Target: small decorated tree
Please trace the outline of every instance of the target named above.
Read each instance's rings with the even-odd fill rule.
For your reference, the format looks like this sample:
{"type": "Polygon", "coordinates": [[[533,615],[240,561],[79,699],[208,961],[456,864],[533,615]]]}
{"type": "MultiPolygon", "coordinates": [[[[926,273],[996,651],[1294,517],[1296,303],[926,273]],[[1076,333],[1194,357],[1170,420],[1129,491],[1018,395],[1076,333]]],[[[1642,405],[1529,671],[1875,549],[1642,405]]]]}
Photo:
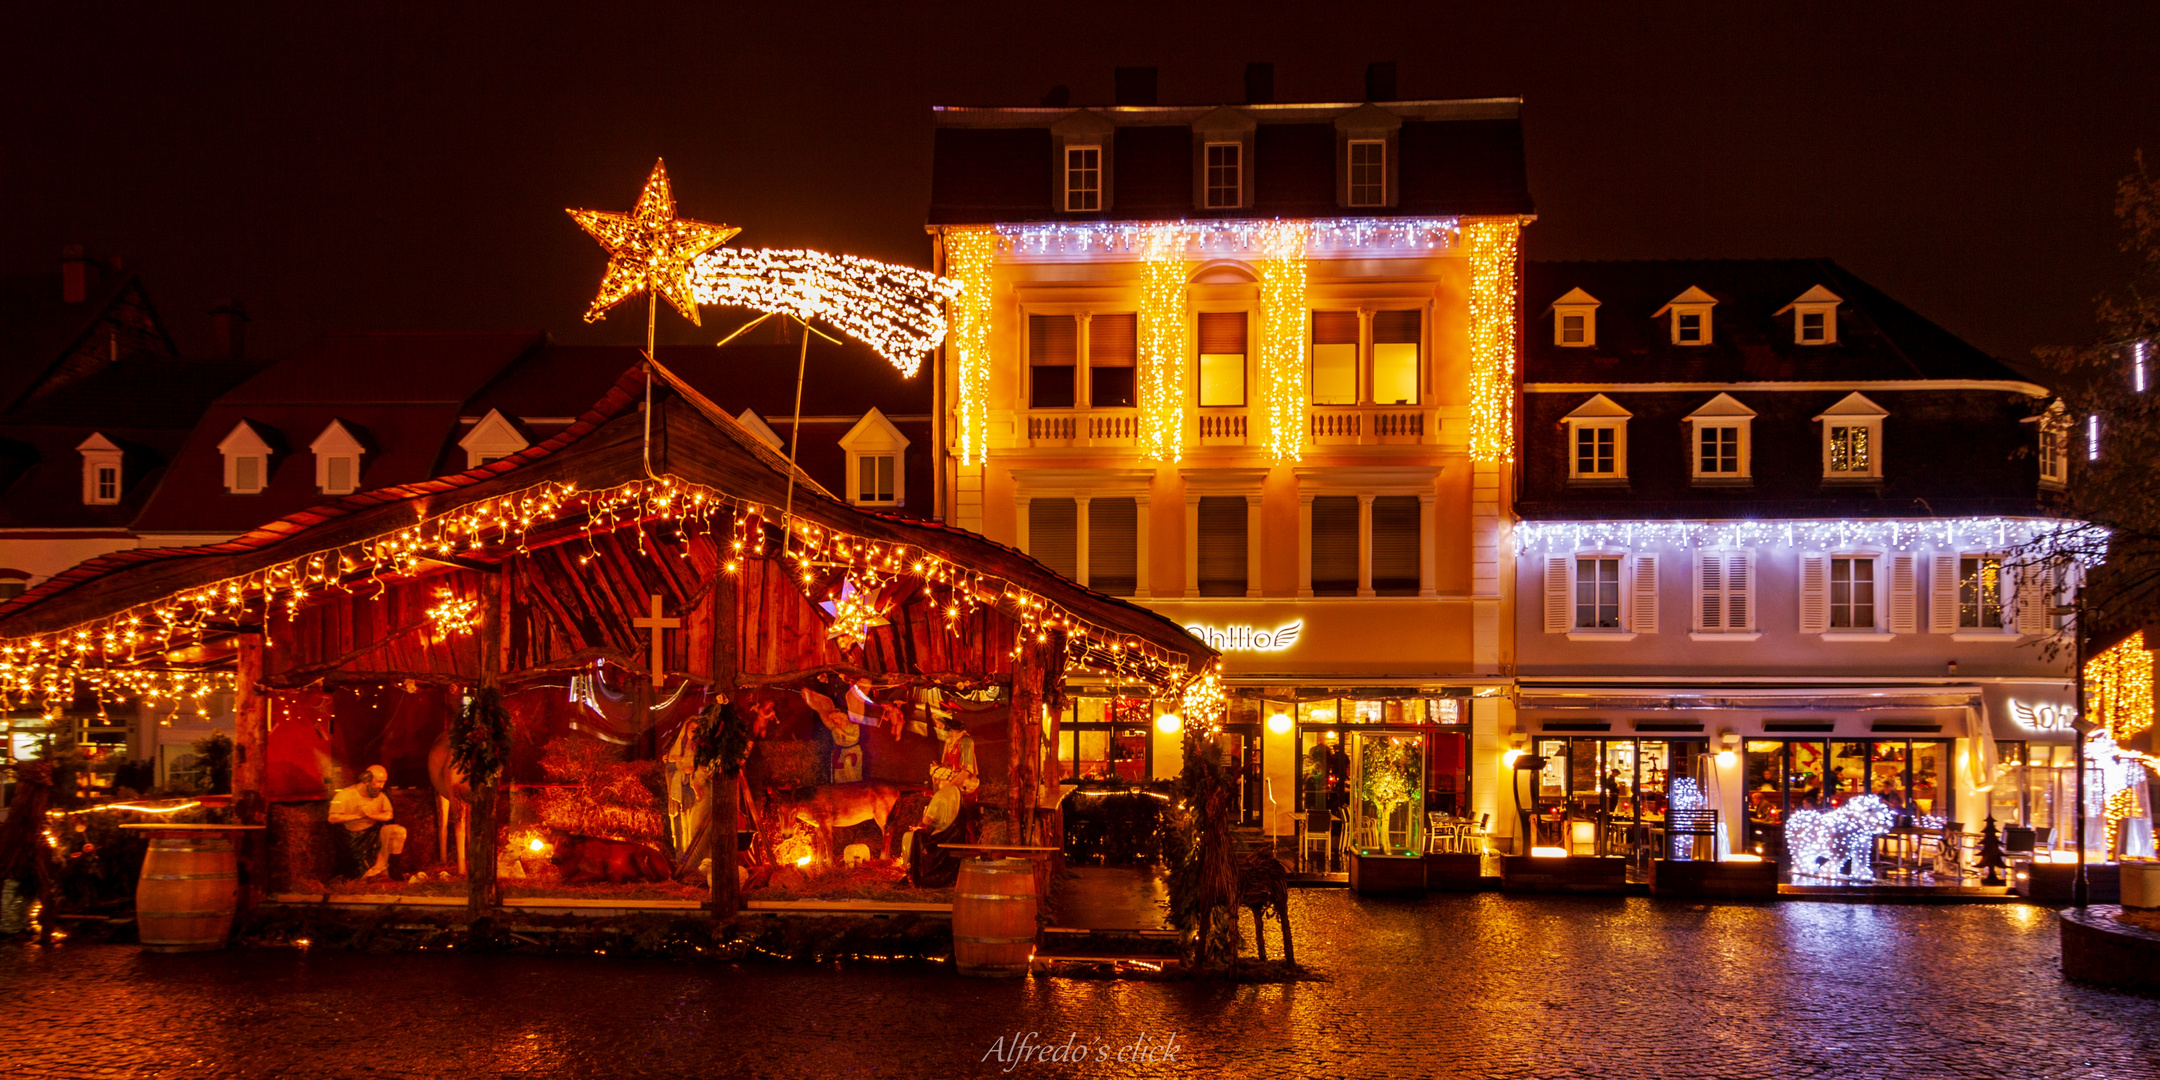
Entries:
{"type": "Polygon", "coordinates": [[[1999,871],[2006,867],[2004,852],[1995,819],[1990,812],[1986,820],[1979,847],[1979,866],[1985,871],[1982,884],[1990,886],[1998,886],[2004,883],[1999,871]]]}

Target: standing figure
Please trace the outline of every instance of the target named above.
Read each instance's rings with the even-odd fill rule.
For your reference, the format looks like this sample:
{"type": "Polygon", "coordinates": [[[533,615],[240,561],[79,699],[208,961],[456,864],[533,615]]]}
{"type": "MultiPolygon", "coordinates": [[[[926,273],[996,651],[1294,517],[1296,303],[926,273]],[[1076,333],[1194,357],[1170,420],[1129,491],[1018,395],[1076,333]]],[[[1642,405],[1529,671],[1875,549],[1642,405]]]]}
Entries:
{"type": "Polygon", "coordinates": [[[957,863],[939,849],[957,834],[964,834],[968,825],[964,813],[980,786],[973,740],[964,727],[943,714],[932,712],[933,731],[943,744],[939,759],[928,770],[937,789],[924,810],[921,823],[910,830],[903,842],[903,860],[908,865],[911,878],[918,887],[944,887],[957,877],[957,863]]]}
{"type": "Polygon", "coordinates": [[[387,782],[387,771],[382,765],[371,765],[364,772],[361,782],[337,791],[328,808],[328,822],[344,827],[343,837],[353,866],[363,868],[361,880],[387,875],[393,881],[403,881],[403,874],[390,872],[390,859],[402,853],[408,830],[392,822],[394,811],[384,789],[387,782]]]}

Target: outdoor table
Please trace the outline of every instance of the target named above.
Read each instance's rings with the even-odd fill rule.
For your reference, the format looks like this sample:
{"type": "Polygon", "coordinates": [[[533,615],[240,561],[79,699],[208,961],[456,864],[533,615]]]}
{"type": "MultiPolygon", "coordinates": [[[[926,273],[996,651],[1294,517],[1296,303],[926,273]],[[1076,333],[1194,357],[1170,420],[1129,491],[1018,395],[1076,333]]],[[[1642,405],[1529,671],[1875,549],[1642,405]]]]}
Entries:
{"type": "Polygon", "coordinates": [[[150,846],[143,862],[136,895],[139,942],[153,951],[179,952],[221,949],[227,942],[238,899],[238,872],[235,835],[263,830],[266,826],[193,823],[129,823],[120,827],[150,835],[150,846]]]}

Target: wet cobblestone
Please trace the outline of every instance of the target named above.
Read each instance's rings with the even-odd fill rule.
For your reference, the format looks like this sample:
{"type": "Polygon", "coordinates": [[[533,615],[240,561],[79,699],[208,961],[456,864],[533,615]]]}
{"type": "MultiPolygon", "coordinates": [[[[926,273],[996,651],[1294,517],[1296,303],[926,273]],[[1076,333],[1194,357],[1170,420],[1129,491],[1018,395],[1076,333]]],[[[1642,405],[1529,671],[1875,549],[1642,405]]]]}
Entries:
{"type": "Polygon", "coordinates": [[[923,967],[680,964],[589,959],[261,951],[171,957],[113,945],[9,946],[0,956],[0,1074],[25,1077],[940,1077],[1001,1075],[984,1056],[1002,1034],[1116,1047],[1177,1033],[1175,1061],[1016,1065],[1008,1076],[1629,1077],[2160,1077],[2160,1000],[2077,986],[2060,978],[2054,914],[2033,907],[1703,906],[1642,899],[1455,897],[1389,902],[1309,890],[1293,897],[1299,956],[1331,981],[1269,987],[1070,980],[978,981],[923,967]]]}

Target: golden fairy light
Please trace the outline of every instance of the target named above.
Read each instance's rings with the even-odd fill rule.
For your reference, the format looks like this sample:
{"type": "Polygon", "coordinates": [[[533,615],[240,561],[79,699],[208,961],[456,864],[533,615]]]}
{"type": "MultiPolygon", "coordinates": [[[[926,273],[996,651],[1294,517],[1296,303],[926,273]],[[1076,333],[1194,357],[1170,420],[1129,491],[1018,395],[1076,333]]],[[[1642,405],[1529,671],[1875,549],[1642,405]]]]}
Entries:
{"type": "Polygon", "coordinates": [[[1260,280],[1259,401],[1261,406],[1265,448],[1278,461],[1298,461],[1306,435],[1307,302],[1305,246],[1309,228],[1302,222],[1276,222],[1261,226],[1258,237],[1261,256],[1258,265],[1260,280]]]}
{"type": "Polygon", "coordinates": [[[2085,682],[2091,722],[2102,726],[2119,747],[2154,724],[2154,662],[2152,653],[2146,650],[2143,630],[2086,661],[2085,682]]]}
{"type": "Polygon", "coordinates": [[[663,160],[658,160],[633,210],[629,214],[573,209],[566,211],[609,252],[610,261],[601,286],[584,317],[587,322],[603,319],[610,308],[642,290],[666,299],[677,312],[695,325],[700,321],[689,277],[691,262],[740,233],[739,228],[678,218],[663,160]]]}
{"type": "Polygon", "coordinates": [[[962,466],[981,465],[987,458],[989,400],[991,363],[990,348],[992,314],[991,273],[998,238],[989,228],[954,229],[945,233],[946,272],[959,283],[959,290],[950,302],[951,341],[955,355],[957,449],[962,466]]]}
{"type": "Polygon", "coordinates": [[[1138,443],[1141,456],[1174,464],[1181,458],[1184,432],[1184,409],[1188,338],[1185,288],[1187,279],[1184,234],[1172,225],[1146,230],[1141,241],[1141,288],[1138,307],[1138,443]]]}
{"type": "Polygon", "coordinates": [[[463,597],[446,588],[435,591],[437,603],[426,611],[426,617],[439,635],[445,637],[469,635],[475,630],[480,606],[477,600],[463,597]]]}
{"type": "Polygon", "coordinates": [[[1184,688],[1179,709],[1185,730],[1204,739],[1220,732],[1226,708],[1226,697],[1219,676],[1219,664],[1195,678],[1184,688]]]}
{"type": "Polygon", "coordinates": [[[689,276],[697,303],[735,306],[823,321],[864,342],[911,378],[919,369],[923,356],[941,344],[948,328],[942,305],[962,289],[962,283],[913,268],[809,250],[718,249],[698,257],[691,266],[689,276]]]}
{"type": "Polygon", "coordinates": [[[1513,411],[1518,348],[1518,283],[1520,224],[1516,218],[1478,220],[1461,226],[1469,251],[1471,277],[1469,294],[1471,371],[1469,451],[1473,460],[1484,464],[1513,461],[1513,411]]]}

